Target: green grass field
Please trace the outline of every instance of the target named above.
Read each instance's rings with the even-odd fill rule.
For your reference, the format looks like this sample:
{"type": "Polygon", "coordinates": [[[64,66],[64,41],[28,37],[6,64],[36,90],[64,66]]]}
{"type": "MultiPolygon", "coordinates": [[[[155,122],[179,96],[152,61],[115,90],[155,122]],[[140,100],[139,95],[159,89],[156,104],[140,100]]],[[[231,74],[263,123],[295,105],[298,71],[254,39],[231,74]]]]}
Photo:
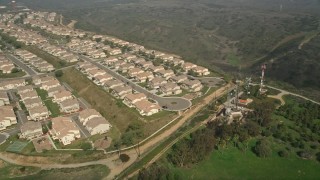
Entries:
{"type": "Polygon", "coordinates": [[[48,93],[46,91],[39,88],[36,88],[36,90],[38,94],[41,98],[45,105],[51,113],[50,117],[56,117],[60,115],[61,114],[59,108],[58,104],[53,102],[51,98],[50,100],[48,97],[48,93]]]}
{"type": "Polygon", "coordinates": [[[0,78],[11,78],[22,77],[26,75],[27,74],[23,71],[18,71],[20,72],[14,73],[4,74],[0,72],[0,78]]]}
{"type": "Polygon", "coordinates": [[[177,174],[184,179],[320,179],[319,163],[314,161],[298,159],[299,158],[281,158],[276,155],[268,158],[259,158],[254,154],[250,151],[242,152],[235,148],[231,147],[220,152],[216,151],[212,153],[210,157],[206,160],[198,164],[191,168],[175,168],[171,167],[171,170],[177,174]]]}

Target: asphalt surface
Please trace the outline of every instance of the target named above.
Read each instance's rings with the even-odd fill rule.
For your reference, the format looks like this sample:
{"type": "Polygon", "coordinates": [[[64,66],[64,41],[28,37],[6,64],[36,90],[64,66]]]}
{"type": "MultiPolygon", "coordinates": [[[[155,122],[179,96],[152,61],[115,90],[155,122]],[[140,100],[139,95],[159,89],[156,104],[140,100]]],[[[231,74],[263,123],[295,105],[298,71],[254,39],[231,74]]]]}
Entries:
{"type": "Polygon", "coordinates": [[[216,77],[196,77],[188,75],[189,78],[192,79],[196,79],[200,81],[202,82],[200,83],[202,83],[209,87],[217,87],[223,83],[224,83],[224,80],[220,78],[216,77]]]}
{"type": "Polygon", "coordinates": [[[27,122],[28,122],[27,116],[26,115],[24,111],[22,110],[17,110],[16,113],[18,119],[18,123],[22,125],[23,124],[27,122]]]}
{"type": "Polygon", "coordinates": [[[130,80],[123,76],[100,64],[97,62],[89,58],[84,56],[80,56],[83,60],[88,61],[95,65],[104,70],[115,78],[122,81],[123,82],[130,86],[135,90],[139,92],[144,93],[147,97],[156,101],[163,108],[170,111],[177,111],[184,110],[190,107],[192,104],[190,100],[180,97],[161,97],[157,95],[150,92],[144,88],[140,86],[139,86],[130,80]]]}
{"type": "Polygon", "coordinates": [[[91,135],[88,131],[82,124],[77,117],[78,116],[73,116],[72,118],[73,120],[79,128],[82,136],[83,137],[87,138],[91,136],[91,135]]]}
{"type": "Polygon", "coordinates": [[[30,75],[31,76],[39,74],[31,68],[29,67],[18,59],[12,55],[11,54],[7,54],[7,57],[17,65],[30,75]]]}

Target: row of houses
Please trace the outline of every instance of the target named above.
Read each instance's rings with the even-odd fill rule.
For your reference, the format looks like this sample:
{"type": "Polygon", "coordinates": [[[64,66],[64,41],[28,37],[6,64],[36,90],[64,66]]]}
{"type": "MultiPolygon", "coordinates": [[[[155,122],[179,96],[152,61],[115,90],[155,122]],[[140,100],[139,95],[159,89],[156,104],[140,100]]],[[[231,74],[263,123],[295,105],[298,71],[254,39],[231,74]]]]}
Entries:
{"type": "Polygon", "coordinates": [[[79,120],[82,124],[88,131],[91,135],[100,134],[102,134],[108,132],[112,126],[111,125],[99,112],[94,109],[86,109],[82,111],[79,114],[78,118],[79,120]]]}
{"type": "Polygon", "coordinates": [[[59,81],[52,76],[48,76],[44,77],[34,77],[32,82],[36,85],[40,85],[40,89],[47,91],[49,99],[50,98],[52,98],[52,101],[58,104],[60,109],[60,112],[67,113],[72,113],[76,112],[80,110],[80,106],[78,101],[77,98],[75,98],[71,92],[67,90],[61,85],[59,81]]]}
{"type": "Polygon", "coordinates": [[[30,64],[31,65],[41,72],[46,72],[53,71],[55,69],[52,64],[51,64],[34,54],[26,50],[18,49],[16,50],[15,51],[15,55],[19,56],[26,64],[30,64]]]}
{"type": "Polygon", "coordinates": [[[13,79],[15,80],[11,80],[1,81],[0,84],[0,90],[5,90],[16,89],[18,87],[27,85],[26,84],[26,83],[24,79],[13,79]]]}
{"type": "Polygon", "coordinates": [[[36,32],[24,29],[20,27],[13,23],[9,23],[5,24],[6,23],[0,23],[0,30],[4,30],[2,31],[12,37],[15,37],[17,41],[27,45],[35,45],[47,42],[47,39],[42,36],[36,32]]]}
{"type": "Polygon", "coordinates": [[[68,52],[65,50],[59,47],[52,45],[48,43],[44,43],[37,46],[39,47],[39,48],[48,53],[54,56],[59,58],[60,59],[70,63],[75,62],[77,62],[79,59],[80,58],[72,53],[68,52]]]}
{"type": "Polygon", "coordinates": [[[48,32],[49,33],[61,36],[78,37],[83,37],[87,34],[85,32],[74,29],[72,29],[68,27],[52,24],[51,22],[55,21],[56,13],[54,12],[48,13],[47,11],[45,16],[39,14],[44,13],[42,12],[29,12],[28,14],[27,12],[27,16],[24,20],[23,18],[23,24],[27,24],[31,26],[32,27],[37,27],[48,32]]]}
{"type": "Polygon", "coordinates": [[[12,125],[17,124],[16,114],[15,116],[15,114],[12,106],[0,106],[0,130],[6,129],[8,127],[12,125]]]}
{"type": "Polygon", "coordinates": [[[17,90],[20,97],[21,102],[23,103],[29,113],[28,120],[39,121],[45,120],[50,117],[48,116],[51,114],[50,112],[44,104],[39,96],[37,92],[33,87],[32,85],[30,85],[26,86],[18,87],[17,90]]]}
{"type": "MultiPolygon", "coordinates": [[[[82,63],[78,63],[77,68],[96,84],[101,86],[103,87],[110,92],[115,97],[119,99],[123,99],[128,95],[135,94],[136,92],[132,88],[121,81],[117,79],[116,79],[112,76],[89,62],[80,62],[82,63]]],[[[145,116],[149,116],[160,111],[161,107],[157,104],[151,102],[146,98],[141,102],[133,103],[131,107],[135,108],[141,115],[145,116]]]]}
{"type": "Polygon", "coordinates": [[[15,67],[15,65],[2,54],[0,54],[0,72],[2,72],[4,74],[8,74],[12,72],[12,71],[15,67]]]}
{"type": "Polygon", "coordinates": [[[182,88],[190,92],[195,92],[200,91],[203,87],[199,80],[189,80],[187,75],[176,75],[174,71],[170,69],[165,69],[163,65],[155,66],[152,61],[147,61],[142,58],[137,58],[137,56],[130,54],[126,54],[125,56],[115,57],[110,57],[105,59],[102,63],[104,65],[114,69],[119,72],[126,75],[129,79],[133,79],[135,81],[139,83],[143,83],[147,82],[147,85],[149,88],[158,90],[162,95],[176,95],[182,93],[182,88]]]}

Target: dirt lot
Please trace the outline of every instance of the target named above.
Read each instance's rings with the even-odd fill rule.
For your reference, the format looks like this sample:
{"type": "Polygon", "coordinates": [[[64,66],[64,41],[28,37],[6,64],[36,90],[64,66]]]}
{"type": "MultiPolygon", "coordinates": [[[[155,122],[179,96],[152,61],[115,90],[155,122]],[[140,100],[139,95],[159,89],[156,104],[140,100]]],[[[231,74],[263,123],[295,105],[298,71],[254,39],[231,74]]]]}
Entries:
{"type": "Polygon", "coordinates": [[[107,139],[104,138],[96,140],[94,143],[94,147],[98,149],[105,149],[109,147],[111,145],[112,139],[108,137],[107,139]]]}
{"type": "Polygon", "coordinates": [[[51,150],[53,148],[51,143],[48,137],[46,136],[44,137],[43,137],[35,139],[32,141],[35,148],[38,153],[44,152],[42,151],[44,150],[51,150]]]}

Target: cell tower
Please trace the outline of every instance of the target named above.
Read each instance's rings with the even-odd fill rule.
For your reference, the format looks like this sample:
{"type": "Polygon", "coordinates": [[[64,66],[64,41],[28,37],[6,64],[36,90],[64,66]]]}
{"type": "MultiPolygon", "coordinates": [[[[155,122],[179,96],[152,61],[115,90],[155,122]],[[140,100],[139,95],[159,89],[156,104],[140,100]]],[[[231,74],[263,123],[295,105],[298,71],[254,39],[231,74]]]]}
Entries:
{"type": "Polygon", "coordinates": [[[11,6],[14,11],[16,8],[16,1],[11,1],[11,6]]]}
{"type": "Polygon", "coordinates": [[[268,90],[264,89],[264,79],[266,67],[266,64],[263,64],[261,67],[261,76],[260,89],[259,88],[260,94],[263,94],[268,90]]]}

